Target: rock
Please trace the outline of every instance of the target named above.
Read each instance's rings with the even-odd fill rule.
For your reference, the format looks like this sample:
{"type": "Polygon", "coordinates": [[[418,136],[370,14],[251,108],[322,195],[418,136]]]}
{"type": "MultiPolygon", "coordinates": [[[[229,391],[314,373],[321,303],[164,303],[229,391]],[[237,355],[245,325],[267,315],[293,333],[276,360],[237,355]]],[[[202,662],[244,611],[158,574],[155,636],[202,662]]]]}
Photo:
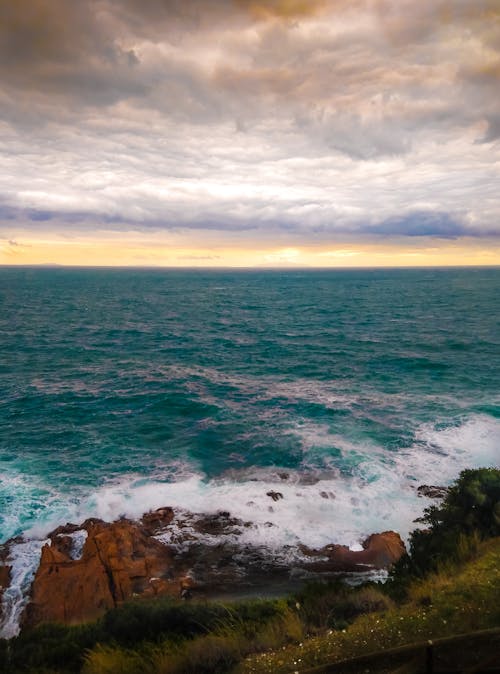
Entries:
{"type": "Polygon", "coordinates": [[[443,499],[447,496],[449,489],[443,486],[425,485],[420,485],[417,489],[418,496],[422,497],[423,496],[434,499],[443,499]]]}
{"type": "Polygon", "coordinates": [[[367,563],[371,563],[376,569],[389,568],[401,558],[407,552],[404,543],[399,534],[393,531],[388,531],[377,534],[372,534],[362,543],[363,551],[358,554],[366,553],[367,559],[367,563]]]}
{"type": "Polygon", "coordinates": [[[168,507],[164,507],[144,514],[141,520],[143,528],[149,535],[155,535],[167,527],[171,523],[174,518],[174,512],[172,508],[168,507]]]}
{"type": "Polygon", "coordinates": [[[317,550],[310,549],[302,545],[300,549],[306,556],[319,558],[315,561],[304,565],[307,570],[318,572],[361,572],[370,569],[388,569],[401,558],[406,551],[403,541],[398,534],[392,531],[372,535],[362,543],[363,551],[354,551],[343,545],[329,545],[317,550]]]}
{"type": "Polygon", "coordinates": [[[2,565],[0,568],[0,624],[2,620],[1,600],[4,590],[9,586],[10,582],[10,577],[11,567],[7,565],[2,565]]]}
{"type": "Polygon", "coordinates": [[[231,517],[230,513],[226,511],[219,511],[218,513],[211,515],[205,515],[200,517],[194,522],[193,527],[199,533],[217,536],[233,534],[234,535],[240,535],[242,531],[238,528],[247,525],[243,521],[236,518],[231,517]]]}
{"type": "Polygon", "coordinates": [[[1,594],[3,589],[4,589],[9,585],[10,581],[10,575],[11,567],[6,565],[2,566],[0,566],[0,596],[1,594]]]}
{"type": "Polygon", "coordinates": [[[43,547],[39,566],[32,586],[31,599],[24,617],[24,626],[30,626],[43,622],[76,623],[96,618],[107,609],[112,608],[134,596],[153,596],[159,594],[179,595],[179,584],[169,573],[172,566],[172,553],[167,547],[148,535],[138,524],[125,520],[109,524],[96,520],[89,520],[77,529],[84,529],[89,533],[84,545],[81,559],[72,560],[65,536],[60,533],[50,536],[52,542],[43,547]]]}
{"type": "Polygon", "coordinates": [[[2,605],[2,599],[3,593],[10,583],[11,565],[10,567],[7,561],[9,556],[9,547],[7,544],[0,545],[0,626],[3,620],[2,605]]]}
{"type": "MultiPolygon", "coordinates": [[[[198,514],[162,508],[145,514],[139,522],[123,519],[110,523],[91,518],[80,525],[67,524],[48,535],[50,541],[42,549],[40,563],[33,582],[30,601],[23,615],[22,627],[31,627],[45,622],[78,623],[95,619],[106,611],[133,597],[144,598],[166,595],[187,600],[195,593],[207,596],[253,588],[259,589],[288,581],[293,568],[317,572],[359,572],[388,568],[406,552],[401,539],[394,531],[371,535],[363,544],[363,550],[351,551],[347,546],[329,545],[317,550],[294,546],[276,553],[264,547],[242,544],[239,539],[244,527],[255,526],[250,522],[242,522],[226,511],[210,514],[198,514]],[[163,542],[156,538],[161,533],[163,542]]],[[[10,570],[7,564],[9,545],[0,546],[0,594],[10,581],[10,570]]],[[[276,502],[284,497],[280,492],[267,493],[276,502]]],[[[266,526],[275,526],[269,521],[266,526]]]]}
{"type": "Polygon", "coordinates": [[[284,498],[282,492],[270,491],[265,494],[273,499],[273,501],[277,501],[284,498]]]}
{"type": "Polygon", "coordinates": [[[71,523],[66,523],[65,525],[61,525],[51,532],[49,536],[53,538],[57,536],[69,535],[74,533],[82,529],[82,525],[75,524],[71,523]]]}

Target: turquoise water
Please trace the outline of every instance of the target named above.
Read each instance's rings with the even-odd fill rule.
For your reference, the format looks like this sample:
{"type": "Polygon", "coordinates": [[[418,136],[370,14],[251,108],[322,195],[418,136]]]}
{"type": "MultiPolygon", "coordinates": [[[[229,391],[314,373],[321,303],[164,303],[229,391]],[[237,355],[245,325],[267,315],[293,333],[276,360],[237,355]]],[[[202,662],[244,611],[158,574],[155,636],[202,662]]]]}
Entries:
{"type": "Polygon", "coordinates": [[[1,268],[0,279],[0,541],[23,532],[40,537],[54,524],[95,514],[110,519],[123,514],[135,516],[152,507],[174,505],[197,511],[225,508],[257,524],[253,536],[262,544],[281,545],[301,539],[314,544],[336,540],[353,544],[365,533],[395,527],[406,533],[427,502],[416,495],[418,484],[451,482],[463,467],[499,464],[500,269],[289,271],[234,271],[1,268]],[[265,494],[273,487],[286,497],[275,504],[265,494]]]}

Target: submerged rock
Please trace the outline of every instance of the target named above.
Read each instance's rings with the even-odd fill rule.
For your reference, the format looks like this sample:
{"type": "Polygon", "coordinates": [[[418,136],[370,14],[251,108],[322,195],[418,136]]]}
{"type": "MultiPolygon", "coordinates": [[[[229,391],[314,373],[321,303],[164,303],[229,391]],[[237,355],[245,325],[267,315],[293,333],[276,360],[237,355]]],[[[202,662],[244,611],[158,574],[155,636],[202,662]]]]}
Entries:
{"type": "Polygon", "coordinates": [[[417,488],[417,492],[419,496],[423,496],[434,499],[443,499],[447,496],[449,489],[443,486],[426,485],[422,485],[417,488]]]}

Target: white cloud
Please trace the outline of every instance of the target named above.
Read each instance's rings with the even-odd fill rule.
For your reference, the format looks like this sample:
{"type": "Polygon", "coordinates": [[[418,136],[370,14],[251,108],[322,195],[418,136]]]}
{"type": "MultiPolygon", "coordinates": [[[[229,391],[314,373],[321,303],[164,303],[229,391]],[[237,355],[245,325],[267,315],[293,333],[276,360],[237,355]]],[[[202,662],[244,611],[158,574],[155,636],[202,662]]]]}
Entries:
{"type": "Polygon", "coordinates": [[[26,14],[12,22],[19,34],[6,40],[0,70],[5,84],[0,94],[4,118],[1,123],[0,228],[12,230],[13,222],[37,230],[41,221],[60,231],[106,226],[118,229],[178,229],[221,232],[245,240],[287,241],[293,250],[303,242],[339,242],[397,231],[403,236],[415,214],[426,214],[426,236],[443,234],[445,221],[448,235],[500,233],[498,187],[500,183],[499,100],[500,45],[491,34],[493,2],[425,2],[314,3],[320,14],[278,18],[277,3],[194,3],[181,14],[170,2],[124,3],[99,0],[100,13],[93,15],[88,2],[78,3],[78,11],[58,1],[36,0],[37,6],[48,8],[40,25],[32,26],[26,14]],[[62,20],[72,41],[52,32],[62,20]],[[262,6],[275,9],[263,19],[262,6]]]}

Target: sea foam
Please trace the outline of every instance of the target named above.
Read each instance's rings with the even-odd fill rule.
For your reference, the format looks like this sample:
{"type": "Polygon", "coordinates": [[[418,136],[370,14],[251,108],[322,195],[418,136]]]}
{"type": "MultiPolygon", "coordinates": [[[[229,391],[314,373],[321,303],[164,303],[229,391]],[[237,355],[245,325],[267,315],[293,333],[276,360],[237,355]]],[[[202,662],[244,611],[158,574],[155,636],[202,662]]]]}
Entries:
{"type": "Polygon", "coordinates": [[[11,579],[9,587],[5,590],[2,596],[2,613],[3,619],[0,623],[0,638],[10,639],[20,632],[20,619],[29,599],[29,591],[39,563],[42,547],[49,540],[29,540],[16,543],[11,546],[7,563],[11,568],[11,579]]]}
{"type": "MultiPolygon", "coordinates": [[[[344,446],[343,452],[358,451],[357,464],[352,473],[347,475],[335,469],[334,462],[329,466],[299,470],[257,467],[231,471],[216,479],[207,480],[203,474],[187,467],[182,478],[174,482],[129,475],[113,481],[96,490],[78,504],[70,503],[65,518],[78,522],[88,517],[98,517],[110,521],[122,516],[137,518],[148,510],[168,506],[196,513],[210,513],[228,509],[233,516],[256,525],[245,532],[242,542],[275,548],[300,542],[312,546],[320,546],[333,542],[353,546],[375,531],[394,529],[406,538],[429,501],[419,496],[415,488],[422,484],[450,484],[465,467],[496,466],[498,441],[500,437],[500,421],[485,415],[475,415],[454,426],[441,428],[426,423],[419,428],[412,445],[395,453],[373,445],[356,448],[349,443],[344,446]],[[278,491],[284,497],[275,501],[267,494],[271,491],[278,491]]],[[[62,520],[50,519],[31,528],[29,535],[40,537],[62,520]]]]}

